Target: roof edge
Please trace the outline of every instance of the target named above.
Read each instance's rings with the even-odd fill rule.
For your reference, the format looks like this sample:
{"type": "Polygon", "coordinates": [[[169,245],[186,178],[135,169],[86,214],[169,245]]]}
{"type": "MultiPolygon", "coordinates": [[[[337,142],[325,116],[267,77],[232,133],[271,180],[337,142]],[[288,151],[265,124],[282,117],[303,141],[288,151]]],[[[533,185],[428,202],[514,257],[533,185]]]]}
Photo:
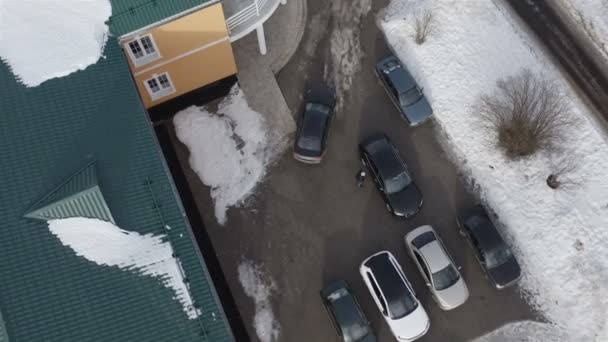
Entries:
{"type": "MultiPolygon", "coordinates": [[[[128,38],[147,31],[151,29],[166,23],[187,15],[191,13],[199,10],[216,4],[221,3],[220,0],[211,0],[211,1],[204,3],[166,18],[133,31],[127,33],[119,36],[118,37],[119,42],[128,38]]],[[[112,16],[108,19],[112,20],[112,16]]]]}

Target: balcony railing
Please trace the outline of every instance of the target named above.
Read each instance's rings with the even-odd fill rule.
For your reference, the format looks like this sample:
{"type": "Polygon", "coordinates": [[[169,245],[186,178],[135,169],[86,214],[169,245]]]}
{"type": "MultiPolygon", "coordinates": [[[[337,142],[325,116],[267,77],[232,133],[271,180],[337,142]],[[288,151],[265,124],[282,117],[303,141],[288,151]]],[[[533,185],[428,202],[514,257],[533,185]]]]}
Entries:
{"type": "Polygon", "coordinates": [[[226,22],[227,24],[231,41],[237,40],[256,29],[257,26],[267,20],[277,8],[281,0],[224,0],[222,3],[224,7],[225,14],[227,18],[226,22]]]}

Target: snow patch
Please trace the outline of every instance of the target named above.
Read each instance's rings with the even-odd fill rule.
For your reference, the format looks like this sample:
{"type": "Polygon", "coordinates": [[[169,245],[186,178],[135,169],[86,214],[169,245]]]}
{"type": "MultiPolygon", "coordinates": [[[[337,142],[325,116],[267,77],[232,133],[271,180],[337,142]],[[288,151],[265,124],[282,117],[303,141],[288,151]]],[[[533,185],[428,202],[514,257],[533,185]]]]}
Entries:
{"type": "Polygon", "coordinates": [[[392,0],[380,23],[390,45],[422,87],[433,108],[442,143],[469,182],[474,185],[482,201],[495,211],[499,218],[501,228],[512,245],[522,266],[523,276],[519,286],[531,305],[568,334],[566,341],[608,341],[608,197],[608,145],[591,122],[592,115],[551,62],[502,1],[392,0]],[[571,95],[571,116],[578,124],[568,133],[561,157],[572,158],[578,166],[569,177],[580,180],[580,184],[565,190],[553,190],[547,186],[546,179],[552,172],[552,157],[542,153],[517,161],[509,161],[495,145],[493,133],[480,129],[474,108],[479,96],[495,89],[497,80],[517,74],[524,68],[558,81],[561,91],[571,95]],[[427,8],[432,9],[437,29],[422,46],[413,41],[415,14],[427,8]]]}
{"type": "Polygon", "coordinates": [[[330,36],[331,68],[325,68],[325,80],[335,87],[337,100],[337,106],[338,110],[342,108],[344,99],[352,84],[355,76],[360,67],[360,61],[363,54],[359,39],[362,20],[371,10],[372,0],[356,0],[352,1],[336,0],[331,2],[331,7],[333,22],[333,30],[330,36]]]}
{"type": "Polygon", "coordinates": [[[65,76],[97,62],[101,56],[108,36],[108,28],[105,23],[111,15],[111,6],[109,0],[70,1],[40,1],[0,0],[0,58],[8,64],[13,72],[22,83],[29,87],[34,87],[49,79],[65,76]]]}
{"type": "Polygon", "coordinates": [[[242,205],[265,174],[266,167],[278,151],[268,138],[267,129],[261,114],[251,109],[247,103],[243,93],[238,86],[234,86],[229,95],[222,100],[216,111],[212,111],[208,106],[200,107],[192,106],[176,114],[173,120],[177,136],[181,142],[187,146],[190,152],[189,164],[204,184],[211,188],[211,195],[215,204],[215,214],[219,223],[223,225],[227,221],[226,212],[228,207],[242,205]]]}
{"type": "Polygon", "coordinates": [[[260,266],[248,260],[243,259],[238,267],[238,277],[246,295],[254,300],[255,305],[254,328],[259,339],[263,342],[271,342],[278,341],[280,333],[280,327],[273,313],[270,301],[270,297],[276,289],[276,285],[272,279],[265,275],[260,266]]]}
{"type": "Polygon", "coordinates": [[[48,221],[49,230],[60,240],[62,244],[72,249],[78,255],[101,266],[115,266],[134,273],[160,278],[164,286],[172,289],[175,293],[174,299],[179,301],[189,319],[196,319],[200,314],[200,310],[195,308],[187,285],[184,281],[184,276],[180,261],[173,256],[173,250],[169,242],[165,241],[165,235],[142,234],[124,230],[109,222],[90,218],[76,217],[48,221]]]}
{"type": "Polygon", "coordinates": [[[531,321],[520,321],[507,324],[494,331],[476,339],[472,342],[556,342],[566,342],[567,340],[559,329],[550,324],[531,321]]]}

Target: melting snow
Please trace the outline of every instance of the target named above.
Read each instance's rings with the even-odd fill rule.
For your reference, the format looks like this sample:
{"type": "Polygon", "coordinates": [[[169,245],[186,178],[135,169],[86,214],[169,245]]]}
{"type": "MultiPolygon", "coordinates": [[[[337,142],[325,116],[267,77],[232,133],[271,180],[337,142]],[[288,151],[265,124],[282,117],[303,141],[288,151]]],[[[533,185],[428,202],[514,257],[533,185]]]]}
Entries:
{"type": "Polygon", "coordinates": [[[276,320],[271,306],[270,299],[271,294],[276,290],[276,286],[273,280],[269,278],[264,274],[259,266],[248,260],[243,260],[238,267],[238,272],[239,280],[245,292],[245,294],[254,300],[255,305],[254,328],[259,339],[263,342],[269,342],[278,341],[280,333],[280,326],[276,320]]]}
{"type": "Polygon", "coordinates": [[[450,1],[392,0],[380,23],[390,45],[423,87],[433,107],[439,135],[446,149],[471,183],[475,184],[482,201],[496,212],[523,268],[523,276],[520,287],[528,297],[529,303],[547,318],[569,334],[567,341],[608,341],[608,157],[608,148],[602,135],[590,121],[592,113],[583,105],[556,68],[502,1],[450,1]],[[572,159],[578,167],[570,176],[581,183],[566,190],[552,190],[546,184],[546,179],[552,171],[551,158],[543,153],[518,161],[508,161],[492,143],[493,135],[480,129],[474,109],[478,96],[495,88],[498,79],[518,73],[523,67],[556,80],[571,101],[572,116],[578,124],[569,131],[561,158],[572,159]],[[437,29],[423,45],[416,45],[413,39],[414,14],[428,7],[432,8],[437,29]]]}
{"type": "Polygon", "coordinates": [[[169,242],[165,241],[165,235],[141,234],[121,229],[112,223],[96,219],[78,217],[47,221],[51,233],[58,237],[62,244],[72,249],[78,255],[101,266],[113,266],[146,276],[158,277],[165,286],[174,290],[176,299],[181,303],[185,312],[190,319],[195,319],[200,315],[200,311],[194,308],[192,299],[188,290],[188,285],[184,282],[183,273],[179,260],[173,257],[173,250],[169,242]]]}
{"type": "Polygon", "coordinates": [[[563,342],[567,341],[560,330],[556,327],[549,324],[532,321],[520,321],[518,322],[509,323],[494,331],[476,339],[472,342],[563,342]]]}
{"type": "Polygon", "coordinates": [[[93,64],[101,57],[109,29],[105,23],[111,15],[111,6],[109,0],[69,1],[61,1],[55,0],[43,1],[0,0],[0,58],[6,62],[19,80],[29,87],[34,87],[49,79],[64,76],[93,64]]]}
{"type": "Polygon", "coordinates": [[[229,206],[241,205],[253,191],[256,185],[265,174],[266,167],[275,153],[267,137],[267,130],[260,113],[256,112],[249,107],[241,90],[236,85],[229,95],[222,100],[216,111],[212,111],[207,107],[200,107],[192,106],[176,114],[173,121],[178,139],[187,146],[190,152],[189,164],[204,184],[211,187],[211,195],[215,204],[215,214],[219,224],[223,224],[227,221],[226,212],[229,206]]]}

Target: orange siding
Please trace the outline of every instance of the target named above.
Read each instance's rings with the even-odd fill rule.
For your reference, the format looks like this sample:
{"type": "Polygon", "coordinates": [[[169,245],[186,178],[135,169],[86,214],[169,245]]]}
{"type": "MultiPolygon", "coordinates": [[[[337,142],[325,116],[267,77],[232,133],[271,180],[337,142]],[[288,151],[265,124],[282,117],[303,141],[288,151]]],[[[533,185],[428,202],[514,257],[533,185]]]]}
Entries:
{"type": "MultiPolygon", "coordinates": [[[[151,29],[138,35],[151,33],[162,58],[136,68],[132,63],[127,53],[127,58],[146,109],[236,73],[237,71],[221,5],[219,3],[151,29]],[[143,82],[158,73],[168,72],[175,88],[176,92],[168,96],[152,101],[143,82]]],[[[129,49],[125,44],[134,38],[130,37],[122,40],[124,50],[129,49]]]]}

